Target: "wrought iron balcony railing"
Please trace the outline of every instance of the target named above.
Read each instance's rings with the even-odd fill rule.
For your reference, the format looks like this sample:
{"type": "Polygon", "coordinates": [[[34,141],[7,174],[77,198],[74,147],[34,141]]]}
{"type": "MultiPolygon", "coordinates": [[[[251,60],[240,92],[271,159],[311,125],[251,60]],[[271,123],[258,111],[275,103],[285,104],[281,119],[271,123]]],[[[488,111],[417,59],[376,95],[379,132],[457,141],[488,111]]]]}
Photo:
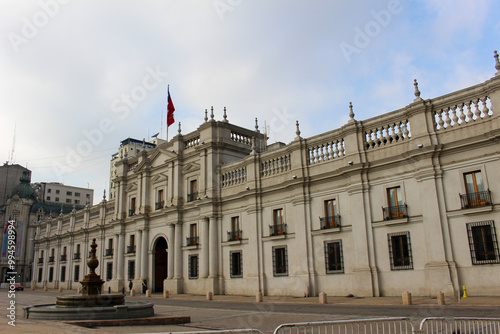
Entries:
{"type": "Polygon", "coordinates": [[[164,206],[164,201],[158,201],[160,202],[156,202],[155,205],[155,210],[158,210],[163,208],[164,206]]]}
{"type": "Polygon", "coordinates": [[[408,216],[407,211],[407,207],[406,203],[401,205],[393,206],[383,208],[383,214],[384,220],[391,220],[396,219],[407,218],[408,216]]]}
{"type": "Polygon", "coordinates": [[[43,264],[44,260],[43,258],[39,258],[38,261],[39,264],[43,264]]]}
{"type": "Polygon", "coordinates": [[[55,261],[55,257],[54,256],[50,256],[49,259],[48,263],[49,262],[50,263],[54,263],[55,261]]]}
{"type": "Polygon", "coordinates": [[[336,215],[334,216],[324,217],[320,217],[320,219],[321,229],[325,229],[336,228],[340,227],[340,215],[336,215]]]}
{"type": "Polygon", "coordinates": [[[131,209],[129,209],[129,216],[134,216],[135,214],[135,208],[131,209]]]}
{"type": "Polygon", "coordinates": [[[193,192],[195,193],[188,194],[187,197],[187,202],[191,202],[197,199],[198,197],[198,192],[193,192]]]}
{"type": "Polygon", "coordinates": [[[191,237],[186,237],[186,244],[187,246],[191,246],[198,245],[199,241],[199,238],[197,236],[193,236],[191,237]]]}
{"type": "Polygon", "coordinates": [[[286,233],[286,224],[281,224],[277,225],[269,225],[269,231],[270,236],[281,235],[285,235],[286,233]]]}
{"type": "Polygon", "coordinates": [[[227,234],[227,240],[230,241],[234,241],[241,240],[242,238],[242,230],[236,230],[234,231],[228,231],[227,234]]]}
{"type": "Polygon", "coordinates": [[[131,246],[127,246],[127,251],[128,255],[130,253],[135,253],[136,251],[136,246],[134,245],[129,245],[131,246]]]}
{"type": "Polygon", "coordinates": [[[491,194],[489,190],[488,190],[480,192],[465,194],[460,194],[461,203],[462,209],[466,209],[479,207],[490,206],[492,202],[491,201],[491,194]]]}
{"type": "Polygon", "coordinates": [[[110,249],[106,249],[105,252],[105,256],[112,256],[113,254],[113,250],[112,248],[110,249]]]}
{"type": "Polygon", "coordinates": [[[80,258],[81,254],[79,253],[74,253],[73,259],[76,260],[80,260],[80,258]]]}
{"type": "Polygon", "coordinates": [[[66,254],[62,254],[60,257],[60,261],[67,261],[67,255],[66,254]]]}

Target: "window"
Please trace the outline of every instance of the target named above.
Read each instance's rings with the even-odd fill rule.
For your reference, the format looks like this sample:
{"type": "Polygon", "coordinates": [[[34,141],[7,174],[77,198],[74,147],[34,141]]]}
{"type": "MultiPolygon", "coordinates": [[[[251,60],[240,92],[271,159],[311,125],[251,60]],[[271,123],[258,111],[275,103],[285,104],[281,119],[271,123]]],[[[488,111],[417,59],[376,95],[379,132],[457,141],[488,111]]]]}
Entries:
{"type": "Polygon", "coordinates": [[[190,181],[188,197],[187,198],[187,202],[190,202],[195,200],[198,196],[197,184],[197,180],[194,180],[190,181]]]}
{"type": "Polygon", "coordinates": [[[76,247],[76,253],[75,251],[73,259],[75,260],[79,260],[80,258],[80,244],[77,244],[76,247]]]}
{"type": "Polygon", "coordinates": [[[59,197],[55,197],[55,201],[58,202],[59,202],[59,197]]]}
{"type": "Polygon", "coordinates": [[[54,269],[55,268],[51,267],[49,269],[49,282],[53,282],[53,279],[54,269]]]}
{"type": "Polygon", "coordinates": [[[391,270],[406,270],[413,269],[411,250],[410,236],[409,232],[403,232],[399,233],[388,234],[389,254],[390,254],[391,270]]]}
{"type": "Polygon", "coordinates": [[[66,199],[66,203],[71,203],[71,199],[66,199]]]}
{"type": "Polygon", "coordinates": [[[190,224],[190,231],[189,236],[187,239],[187,245],[189,246],[196,245],[198,244],[197,225],[196,223],[192,223],[194,224],[190,224]]]}
{"type": "Polygon", "coordinates": [[[105,255],[108,256],[112,256],[113,254],[113,238],[109,238],[108,241],[108,247],[105,252],[105,255]]]}
{"type": "Polygon", "coordinates": [[[133,260],[129,260],[128,263],[128,279],[129,281],[134,279],[135,277],[135,261],[133,260]]]}
{"type": "Polygon", "coordinates": [[[240,251],[231,251],[230,254],[230,277],[233,278],[239,278],[243,277],[242,270],[242,252],[240,251]]]}
{"type": "Polygon", "coordinates": [[[155,205],[155,209],[158,210],[163,208],[164,206],[164,193],[163,189],[159,189],[158,191],[157,189],[157,200],[155,205]]]}
{"type": "Polygon", "coordinates": [[[48,195],[46,198],[47,201],[50,201],[51,199],[50,195],[49,197],[48,195]]]}
{"type": "Polygon", "coordinates": [[[106,281],[110,281],[112,279],[113,263],[111,262],[107,262],[106,267],[106,281]]]}
{"type": "Polygon", "coordinates": [[[136,199],[135,197],[131,197],[130,199],[129,216],[133,216],[135,215],[136,203],[136,199]]]}
{"type": "Polygon", "coordinates": [[[38,273],[38,278],[37,282],[40,283],[42,281],[43,269],[44,268],[39,268],[38,273]]]}
{"type": "Polygon", "coordinates": [[[189,255],[188,260],[189,261],[188,266],[189,273],[188,274],[189,279],[197,279],[198,277],[198,255],[189,255]]]}
{"type": "Polygon", "coordinates": [[[490,205],[491,201],[490,200],[489,191],[485,189],[482,175],[480,171],[473,171],[475,172],[464,173],[464,179],[466,191],[466,195],[461,195],[462,208],[469,208],[480,207],[490,205]]]}
{"type": "Polygon", "coordinates": [[[397,186],[399,187],[387,188],[388,207],[384,215],[384,219],[396,219],[405,217],[405,208],[403,203],[403,199],[401,193],[401,187],[397,186]]]}
{"type": "Polygon", "coordinates": [[[231,220],[231,231],[228,232],[228,241],[242,240],[241,239],[242,235],[242,231],[240,230],[239,217],[232,217],[231,220]]]}
{"type": "Polygon", "coordinates": [[[493,221],[486,221],[482,222],[468,223],[467,226],[472,263],[475,264],[485,264],[500,263],[500,260],[498,244],[496,237],[495,227],[493,221]]]}
{"type": "Polygon", "coordinates": [[[278,247],[273,247],[273,272],[274,276],[286,276],[288,275],[287,268],[287,251],[286,246],[276,246],[278,247]]]}
{"type": "Polygon", "coordinates": [[[135,241],[135,235],[133,234],[131,234],[129,238],[129,246],[127,246],[127,253],[134,253],[136,252],[135,241]]]}
{"type": "Polygon", "coordinates": [[[332,200],[326,200],[324,203],[324,207],[325,217],[321,219],[320,218],[321,225],[321,229],[333,228],[338,227],[339,223],[339,218],[337,210],[337,204],[335,199],[330,199],[332,200]]]}
{"type": "Polygon", "coordinates": [[[74,200],[74,204],[80,204],[80,200],[74,200]]]}
{"type": "Polygon", "coordinates": [[[80,267],[79,265],[75,265],[74,270],[74,280],[75,282],[79,281],[79,275],[80,267]]]}
{"type": "Polygon", "coordinates": [[[75,191],[75,195],[74,193],[75,197],[80,197],[80,193],[76,192],[75,191]]]}
{"type": "Polygon", "coordinates": [[[56,190],[56,194],[60,194],[60,190],[56,190]]]}
{"type": "Polygon", "coordinates": [[[65,282],[66,274],[66,266],[62,266],[61,269],[61,276],[60,280],[61,282],[65,282]]]}
{"type": "Polygon", "coordinates": [[[274,225],[270,227],[270,235],[279,235],[286,234],[286,224],[284,224],[283,213],[283,209],[281,208],[279,209],[273,210],[273,221],[274,225]]]}
{"type": "Polygon", "coordinates": [[[48,188],[47,191],[47,193],[51,193],[51,188],[48,188]]]}
{"type": "Polygon", "coordinates": [[[344,273],[343,263],[342,244],[341,239],[337,241],[325,241],[325,257],[326,273],[329,274],[344,273]]]}
{"type": "Polygon", "coordinates": [[[67,191],[66,194],[66,195],[71,196],[72,196],[72,192],[71,191],[67,191]]]}

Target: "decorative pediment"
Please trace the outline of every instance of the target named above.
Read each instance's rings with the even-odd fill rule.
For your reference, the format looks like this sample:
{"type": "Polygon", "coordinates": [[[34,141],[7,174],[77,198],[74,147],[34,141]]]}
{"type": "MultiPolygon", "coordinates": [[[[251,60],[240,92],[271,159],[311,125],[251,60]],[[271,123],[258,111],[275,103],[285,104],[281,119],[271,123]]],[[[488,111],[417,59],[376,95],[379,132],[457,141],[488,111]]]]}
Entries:
{"type": "Polygon", "coordinates": [[[184,166],[182,170],[183,174],[184,174],[196,171],[200,169],[200,164],[199,164],[195,162],[190,162],[184,166]]]}
{"type": "Polygon", "coordinates": [[[154,184],[167,180],[167,175],[163,173],[160,173],[153,176],[152,175],[151,182],[154,184]]]}
{"type": "Polygon", "coordinates": [[[131,184],[126,187],[126,191],[127,193],[130,192],[134,191],[138,189],[137,183],[135,182],[131,184]]]}

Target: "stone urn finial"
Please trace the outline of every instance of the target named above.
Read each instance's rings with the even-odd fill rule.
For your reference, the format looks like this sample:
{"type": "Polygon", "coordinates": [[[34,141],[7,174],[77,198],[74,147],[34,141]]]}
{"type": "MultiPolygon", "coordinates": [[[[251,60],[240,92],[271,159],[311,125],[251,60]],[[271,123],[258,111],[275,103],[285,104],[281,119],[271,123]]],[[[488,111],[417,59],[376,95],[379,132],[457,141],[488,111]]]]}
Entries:
{"type": "Polygon", "coordinates": [[[99,263],[99,262],[96,256],[96,250],[97,246],[95,237],[92,241],[91,248],[91,257],[88,261],[87,263],[89,268],[90,268],[90,274],[95,274],[95,269],[98,267],[99,263]]]}

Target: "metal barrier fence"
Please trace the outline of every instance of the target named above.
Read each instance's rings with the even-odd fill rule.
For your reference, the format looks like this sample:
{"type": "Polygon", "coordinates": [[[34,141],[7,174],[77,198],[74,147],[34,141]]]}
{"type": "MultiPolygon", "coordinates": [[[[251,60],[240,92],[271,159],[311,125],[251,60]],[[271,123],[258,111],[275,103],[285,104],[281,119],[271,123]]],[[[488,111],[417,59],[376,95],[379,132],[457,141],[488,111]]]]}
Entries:
{"type": "Polygon", "coordinates": [[[419,333],[449,333],[464,334],[475,333],[500,334],[500,319],[496,318],[455,318],[450,321],[444,318],[427,318],[421,321],[419,333]]]}
{"type": "Polygon", "coordinates": [[[413,324],[409,318],[375,318],[373,319],[347,320],[337,321],[314,322],[304,323],[284,324],[279,326],[275,329],[274,334],[336,334],[359,333],[382,333],[386,334],[401,333],[413,333],[413,324]]]}
{"type": "MultiPolygon", "coordinates": [[[[381,318],[348,320],[315,322],[293,323],[279,325],[274,331],[274,334],[353,334],[357,333],[370,334],[402,334],[406,333],[419,334],[500,334],[500,318],[454,318],[450,319],[442,318],[426,318],[421,321],[420,326],[416,326],[409,318],[403,317],[395,317],[393,318],[381,318]]],[[[259,329],[235,329],[233,330],[225,330],[184,332],[181,334],[263,334],[259,329]]]]}

